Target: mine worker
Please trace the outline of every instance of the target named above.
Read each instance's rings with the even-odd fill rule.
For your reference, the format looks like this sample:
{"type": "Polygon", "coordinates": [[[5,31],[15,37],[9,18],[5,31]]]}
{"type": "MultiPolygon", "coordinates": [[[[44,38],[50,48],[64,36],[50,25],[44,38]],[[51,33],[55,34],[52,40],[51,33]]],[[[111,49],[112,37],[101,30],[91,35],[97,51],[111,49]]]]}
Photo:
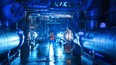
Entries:
{"type": "Polygon", "coordinates": [[[54,40],[54,35],[52,31],[50,34],[50,40],[54,40]]]}

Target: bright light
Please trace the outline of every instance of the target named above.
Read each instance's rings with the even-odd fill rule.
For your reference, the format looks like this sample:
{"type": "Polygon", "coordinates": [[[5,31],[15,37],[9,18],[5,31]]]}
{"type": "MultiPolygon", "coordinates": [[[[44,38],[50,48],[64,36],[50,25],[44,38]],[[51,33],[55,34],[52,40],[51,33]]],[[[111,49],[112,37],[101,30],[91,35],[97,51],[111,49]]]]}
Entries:
{"type": "Polygon", "coordinates": [[[54,51],[52,43],[49,47],[49,56],[50,62],[49,63],[50,65],[54,65],[54,51]]]}
{"type": "Polygon", "coordinates": [[[67,4],[66,6],[67,2],[64,2],[63,6],[67,7],[67,4]]]}
{"type": "Polygon", "coordinates": [[[23,31],[19,29],[17,31],[18,34],[23,34],[23,31]]]}
{"type": "Polygon", "coordinates": [[[71,18],[73,17],[69,14],[54,14],[55,17],[59,17],[66,18],[71,18]]]}
{"type": "Polygon", "coordinates": [[[40,16],[40,14],[37,15],[40,16]]]}
{"type": "Polygon", "coordinates": [[[58,50],[58,53],[57,53],[59,57],[64,55],[63,54],[63,53],[61,48],[56,49],[58,50]]]}
{"type": "Polygon", "coordinates": [[[60,7],[62,4],[62,2],[60,2],[60,7]]]}
{"type": "Polygon", "coordinates": [[[64,39],[63,36],[64,35],[63,32],[58,33],[57,35],[60,39],[64,39]]]}
{"type": "Polygon", "coordinates": [[[84,35],[84,32],[80,31],[79,34],[80,35],[84,35]]]}
{"type": "Polygon", "coordinates": [[[67,33],[65,36],[67,40],[71,40],[72,38],[72,34],[71,33],[67,33]]]}
{"type": "Polygon", "coordinates": [[[65,33],[65,39],[71,41],[73,38],[73,34],[70,30],[66,32],[65,33]]]}
{"type": "Polygon", "coordinates": [[[55,2],[55,6],[58,6],[57,2],[55,2]]]}
{"type": "Polygon", "coordinates": [[[49,53],[50,51],[49,56],[50,60],[53,61],[54,59],[54,54],[53,45],[51,43],[50,48],[49,53]]]}
{"type": "Polygon", "coordinates": [[[37,56],[38,51],[37,50],[33,50],[35,51],[30,52],[30,58],[35,58],[33,59],[37,58],[38,54],[37,56]]]}
{"type": "Polygon", "coordinates": [[[38,36],[36,32],[34,32],[35,39],[37,36],[38,36]]]}
{"type": "Polygon", "coordinates": [[[106,23],[104,22],[103,21],[100,25],[100,28],[105,28],[106,27],[106,23]]]}

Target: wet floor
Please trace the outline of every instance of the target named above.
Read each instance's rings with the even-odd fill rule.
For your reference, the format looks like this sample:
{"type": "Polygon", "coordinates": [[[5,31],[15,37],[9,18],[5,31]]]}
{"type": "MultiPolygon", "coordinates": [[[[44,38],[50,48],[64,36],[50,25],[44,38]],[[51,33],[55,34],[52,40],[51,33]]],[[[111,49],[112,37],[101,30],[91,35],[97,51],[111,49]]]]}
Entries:
{"type": "MultiPolygon", "coordinates": [[[[26,64],[24,65],[81,65],[80,59],[79,59],[71,53],[66,53],[64,50],[64,45],[59,45],[58,43],[54,43],[46,42],[48,43],[44,43],[36,45],[36,46],[32,51],[31,49],[30,53],[28,61],[30,61],[26,64]]],[[[16,58],[10,65],[23,65],[25,64],[21,64],[20,61],[20,57],[16,58]]]]}

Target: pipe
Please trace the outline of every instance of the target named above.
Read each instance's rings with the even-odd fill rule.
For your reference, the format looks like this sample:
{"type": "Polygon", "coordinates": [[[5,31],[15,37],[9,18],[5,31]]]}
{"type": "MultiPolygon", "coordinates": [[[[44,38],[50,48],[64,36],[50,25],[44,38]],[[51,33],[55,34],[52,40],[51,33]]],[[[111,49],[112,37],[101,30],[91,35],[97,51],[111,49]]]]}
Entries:
{"type": "Polygon", "coordinates": [[[98,7],[98,4],[99,6],[101,1],[99,0],[74,0],[74,3],[78,10],[81,11],[89,11],[94,9],[98,7]]]}
{"type": "Polygon", "coordinates": [[[8,29],[4,28],[0,28],[0,54],[2,54],[11,50],[19,46],[19,45],[23,45],[22,44],[20,40],[20,38],[17,33],[8,29]]]}
{"type": "Polygon", "coordinates": [[[115,45],[116,41],[116,28],[109,28],[107,29],[103,29],[95,30],[87,31],[84,36],[83,35],[80,41],[82,43],[83,47],[84,47],[88,49],[95,50],[95,51],[100,53],[111,58],[116,59],[116,53],[113,52],[116,52],[116,43],[115,45]]]}
{"type": "Polygon", "coordinates": [[[55,11],[76,11],[76,8],[72,7],[74,8],[67,8],[63,7],[61,8],[51,7],[50,10],[55,11]]]}
{"type": "Polygon", "coordinates": [[[47,8],[51,5],[51,1],[49,1],[47,2],[43,3],[45,4],[41,3],[43,4],[40,3],[36,4],[32,2],[31,3],[25,2],[20,2],[21,4],[26,5],[30,8],[33,9],[43,8],[41,9],[46,8],[47,8]]]}

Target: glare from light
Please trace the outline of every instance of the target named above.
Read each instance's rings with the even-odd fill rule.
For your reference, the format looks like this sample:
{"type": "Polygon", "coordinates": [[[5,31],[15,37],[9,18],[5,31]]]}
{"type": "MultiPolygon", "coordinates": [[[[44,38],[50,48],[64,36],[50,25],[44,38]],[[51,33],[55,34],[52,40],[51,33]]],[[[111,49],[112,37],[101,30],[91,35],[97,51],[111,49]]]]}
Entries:
{"type": "Polygon", "coordinates": [[[50,47],[50,51],[49,49],[50,55],[51,56],[49,56],[51,61],[52,60],[53,60],[54,51],[53,50],[53,45],[51,43],[50,47]]]}
{"type": "Polygon", "coordinates": [[[53,16],[58,17],[67,18],[71,18],[73,17],[69,14],[56,14],[53,16]]]}
{"type": "Polygon", "coordinates": [[[55,1],[55,6],[58,6],[56,2],[55,1]]]}
{"type": "Polygon", "coordinates": [[[53,16],[50,18],[55,18],[53,16]]]}
{"type": "Polygon", "coordinates": [[[34,32],[35,39],[37,36],[38,36],[36,32],[34,32]]]}
{"type": "Polygon", "coordinates": [[[78,39],[76,39],[72,40],[76,43],[78,43],[78,39]]]}
{"type": "Polygon", "coordinates": [[[9,38],[10,39],[6,41],[11,42],[12,42],[12,46],[15,46],[17,42],[18,44],[19,42],[20,41],[16,41],[20,38],[18,36],[16,37],[17,36],[13,36],[9,38]]]}
{"type": "Polygon", "coordinates": [[[63,2],[65,3],[62,5],[66,7],[67,5],[66,6],[67,2],[63,2]]]}
{"type": "Polygon", "coordinates": [[[57,52],[58,56],[63,56],[63,53],[61,48],[56,49],[58,50],[58,54],[57,52]]]}
{"type": "Polygon", "coordinates": [[[60,2],[60,7],[62,4],[62,2],[60,2]]]}
{"type": "Polygon", "coordinates": [[[84,32],[80,31],[79,34],[80,35],[84,35],[84,32]]]}
{"type": "Polygon", "coordinates": [[[22,34],[23,34],[23,31],[20,31],[17,33],[22,34]]]}
{"type": "Polygon", "coordinates": [[[63,32],[58,33],[57,35],[60,39],[64,39],[63,36],[64,35],[63,32]]]}
{"type": "Polygon", "coordinates": [[[72,40],[81,47],[81,45],[79,41],[79,38],[72,40]]]}
{"type": "Polygon", "coordinates": [[[65,39],[68,40],[72,40],[73,38],[73,34],[68,32],[65,34],[65,39]]]}
{"type": "Polygon", "coordinates": [[[106,23],[104,22],[103,21],[100,25],[100,28],[105,28],[106,27],[106,23]]]}
{"type": "Polygon", "coordinates": [[[54,65],[54,53],[53,46],[52,43],[49,47],[49,53],[50,65],[54,65]]]}
{"type": "Polygon", "coordinates": [[[35,50],[32,52],[30,52],[30,58],[37,58],[37,52],[39,51],[35,50]]]}
{"type": "Polygon", "coordinates": [[[17,33],[19,34],[23,34],[23,31],[21,29],[17,29],[17,33]]]}
{"type": "Polygon", "coordinates": [[[40,14],[37,15],[40,16],[40,14]]]}
{"type": "Polygon", "coordinates": [[[68,41],[69,38],[69,35],[67,34],[66,33],[65,37],[68,41]]]}

